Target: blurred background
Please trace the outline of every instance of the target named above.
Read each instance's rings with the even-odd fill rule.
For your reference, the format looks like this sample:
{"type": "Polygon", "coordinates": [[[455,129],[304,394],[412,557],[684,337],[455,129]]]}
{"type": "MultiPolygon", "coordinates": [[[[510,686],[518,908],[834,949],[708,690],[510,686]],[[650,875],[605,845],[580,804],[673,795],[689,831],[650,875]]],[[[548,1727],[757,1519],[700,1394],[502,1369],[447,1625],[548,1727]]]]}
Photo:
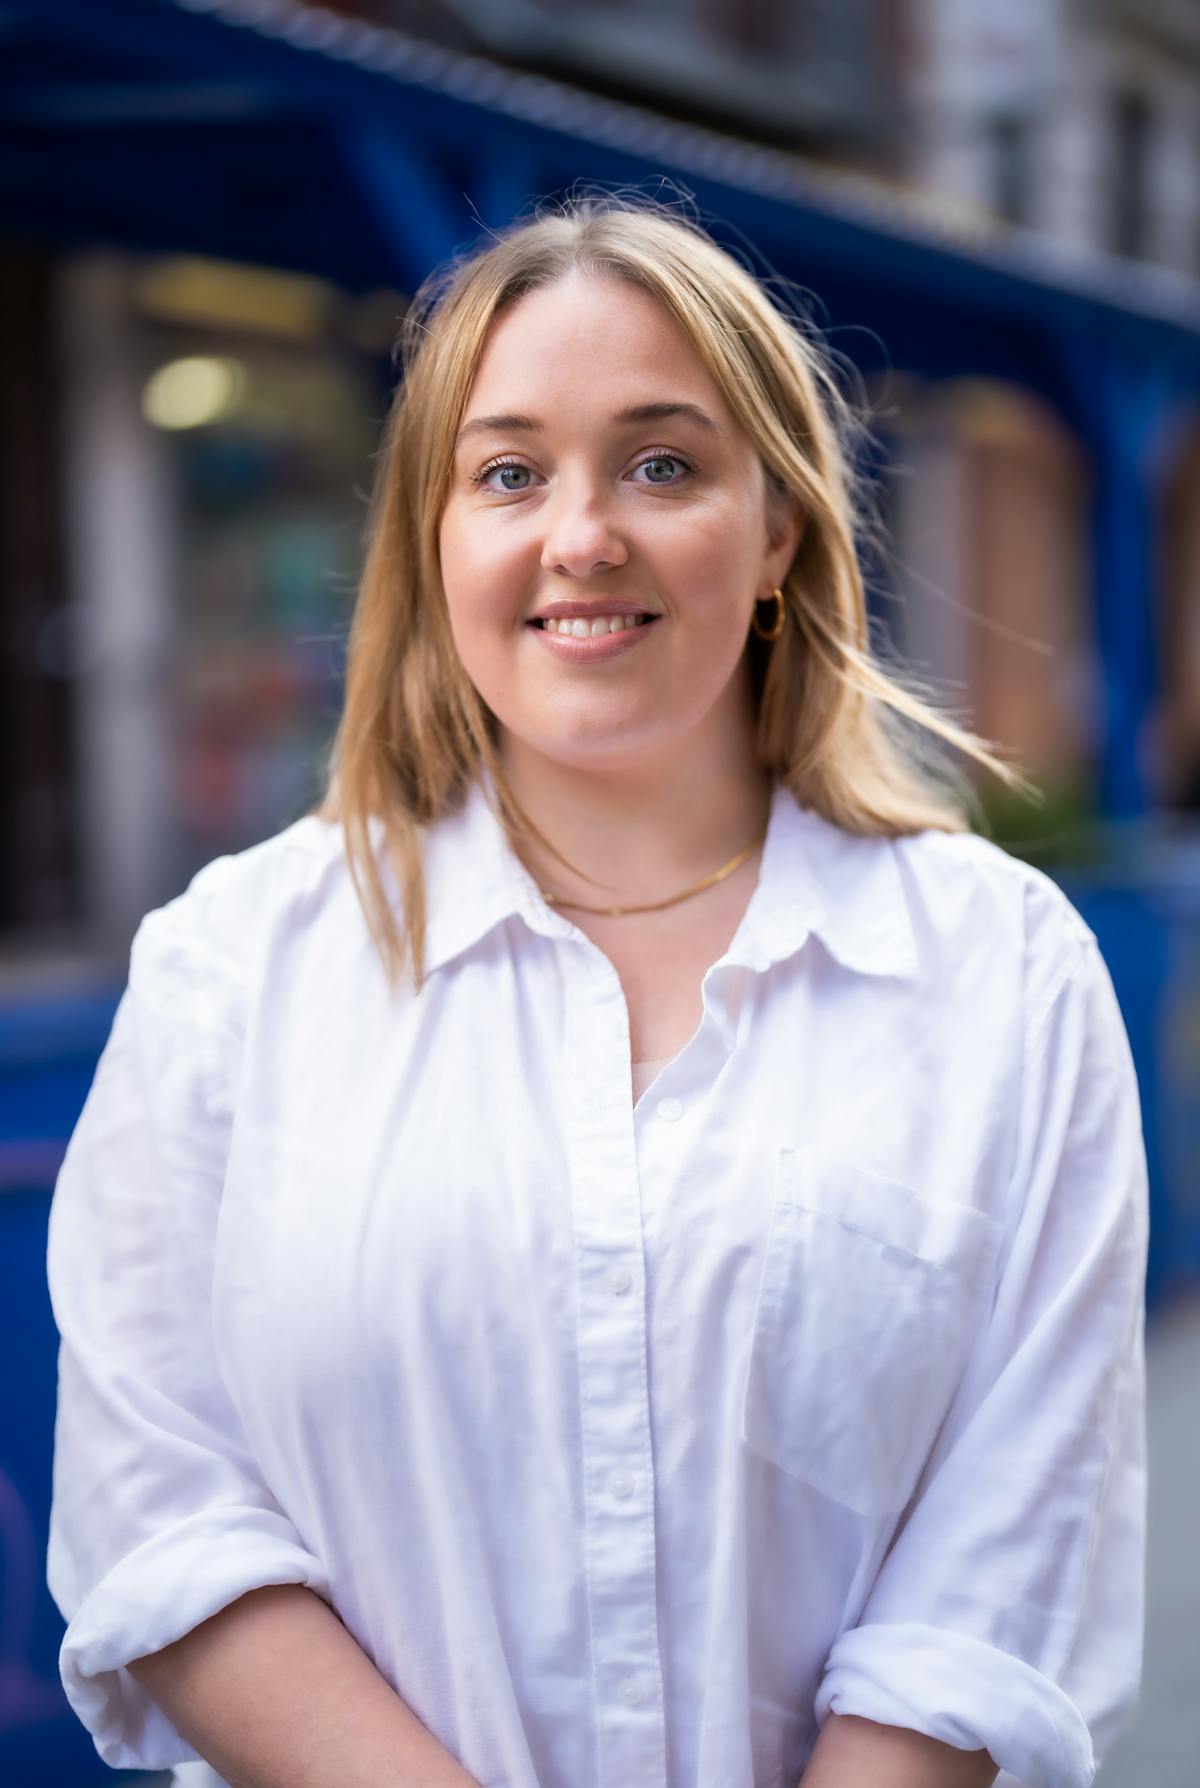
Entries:
{"type": "Polygon", "coordinates": [[[0,0],[0,1344],[0,1779],[16,1788],[76,1788],[113,1779],[63,1702],[55,1662],[63,1628],[43,1582],[57,1344],[43,1278],[49,1194],[116,1008],[136,923],[214,856],[271,836],[312,804],[339,707],[342,667],[379,430],[397,375],[391,351],[409,296],[430,267],[545,196],[587,180],[691,199],[717,238],[800,298],[876,425],[864,448],[887,538],[863,555],[877,633],[986,736],[1014,750],[1044,793],[1036,809],[978,783],[991,835],[1057,878],[1097,933],[1121,1001],[1141,1084],[1153,1202],[1148,1307],[1151,1469],[1150,1601],[1143,1703],[1097,1778],[1102,1788],[1192,1788],[1200,1754],[1200,1677],[1188,1639],[1199,1603],[1200,1331],[1200,7],[1191,0],[712,0],[365,0],[316,8],[288,0],[0,0]]]}

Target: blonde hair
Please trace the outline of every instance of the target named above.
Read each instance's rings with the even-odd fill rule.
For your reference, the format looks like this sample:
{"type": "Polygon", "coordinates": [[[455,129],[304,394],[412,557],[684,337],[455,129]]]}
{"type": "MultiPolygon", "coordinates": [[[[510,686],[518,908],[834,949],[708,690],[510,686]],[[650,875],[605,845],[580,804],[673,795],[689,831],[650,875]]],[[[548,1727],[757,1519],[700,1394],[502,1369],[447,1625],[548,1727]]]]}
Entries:
{"type": "Polygon", "coordinates": [[[819,815],[855,833],[898,836],[928,828],[966,832],[975,797],[967,779],[947,762],[943,747],[952,746],[1012,785],[1036,794],[990,747],[936,706],[916,676],[884,661],[872,643],[855,541],[873,530],[865,482],[851,470],[852,447],[864,425],[837,383],[834,363],[808,322],[777,307],[763,284],[678,208],[656,199],[594,191],[538,204],[533,214],[438,269],[418,288],[395,349],[405,374],[386,420],[368,517],[367,547],[349,635],[344,705],[331,749],[325,793],[312,813],[342,824],[350,874],[393,992],[406,960],[418,991],[425,977],[425,896],[420,829],[460,808],[482,765],[491,775],[501,823],[510,839],[531,836],[561,862],[567,861],[520,808],[499,760],[499,723],[466,676],[454,645],[440,576],[437,540],[461,418],[490,328],[506,305],[573,272],[625,280],[654,296],[684,331],[763,460],[769,509],[794,494],[806,514],[803,535],[782,586],[788,623],[773,644],[747,636],[759,763],[819,815]],[[403,903],[404,936],[386,893],[369,834],[379,824],[403,903]]]}

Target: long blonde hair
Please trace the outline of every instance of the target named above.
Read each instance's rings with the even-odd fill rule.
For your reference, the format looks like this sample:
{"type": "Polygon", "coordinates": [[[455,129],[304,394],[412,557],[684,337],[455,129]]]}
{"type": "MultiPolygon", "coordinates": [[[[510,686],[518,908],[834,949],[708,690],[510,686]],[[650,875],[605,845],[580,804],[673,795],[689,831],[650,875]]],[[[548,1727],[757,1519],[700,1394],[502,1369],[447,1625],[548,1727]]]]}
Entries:
{"type": "Polygon", "coordinates": [[[511,840],[531,836],[561,862],[567,861],[519,806],[499,760],[499,723],[466,676],[453,644],[436,545],[458,428],[490,328],[506,305],[573,272],[628,281],[653,295],[685,332],[763,460],[769,508],[792,493],[804,508],[805,530],[782,587],[788,624],[770,645],[750,631],[747,641],[759,763],[819,815],[855,833],[898,836],[928,828],[965,832],[976,800],[968,779],[946,759],[946,745],[979,762],[1011,787],[1037,793],[986,744],[942,710],[912,672],[886,662],[872,642],[856,542],[874,530],[866,482],[852,470],[852,449],[865,424],[838,385],[835,363],[807,321],[776,306],[763,285],[689,216],[660,200],[594,191],[551,202],[433,272],[417,291],[395,347],[404,374],[385,424],[369,511],[366,551],[348,642],[344,705],[330,752],[325,793],[311,812],[342,825],[350,874],[393,992],[406,961],[418,991],[425,976],[425,897],[420,830],[459,808],[483,766],[491,775],[500,820],[511,840]],[[404,934],[383,885],[371,834],[374,825],[390,858],[403,904],[404,934]]]}

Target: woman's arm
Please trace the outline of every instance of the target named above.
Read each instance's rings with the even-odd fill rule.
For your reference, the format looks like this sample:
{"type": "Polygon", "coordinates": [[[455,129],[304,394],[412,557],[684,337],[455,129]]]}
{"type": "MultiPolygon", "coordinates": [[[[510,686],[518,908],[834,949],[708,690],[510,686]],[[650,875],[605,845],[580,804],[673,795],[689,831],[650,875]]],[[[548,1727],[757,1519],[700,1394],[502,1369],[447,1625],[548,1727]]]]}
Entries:
{"type": "Polygon", "coordinates": [[[985,1750],[964,1751],[910,1729],[884,1725],[857,1716],[830,1714],[825,1718],[799,1788],[901,1788],[991,1788],[999,1769],[985,1750]]]}
{"type": "Polygon", "coordinates": [[[129,1663],[129,1671],[191,1745],[234,1788],[477,1788],[475,1781],[447,1752],[383,1678],[327,1603],[302,1584],[262,1587],[244,1595],[162,1650],[129,1663]]]}

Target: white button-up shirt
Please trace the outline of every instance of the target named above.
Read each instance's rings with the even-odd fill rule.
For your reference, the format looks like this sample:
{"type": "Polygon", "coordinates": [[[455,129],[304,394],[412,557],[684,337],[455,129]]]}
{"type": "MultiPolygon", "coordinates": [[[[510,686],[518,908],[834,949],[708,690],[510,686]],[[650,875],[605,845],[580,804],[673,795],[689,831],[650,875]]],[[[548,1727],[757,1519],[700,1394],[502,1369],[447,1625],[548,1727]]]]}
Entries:
{"type": "Polygon", "coordinates": [[[1145,1169],[1138,1096],[1126,1034],[1094,935],[1051,880],[975,835],[853,838],[776,790],[758,883],[729,949],[705,972],[700,1026],[634,1105],[627,1008],[615,968],[521,867],[478,785],[462,812],[427,834],[429,981],[390,1003],[335,827],[310,814],[260,845],[215,860],[139,926],[116,1019],[62,1167],[51,1209],[48,1274],[62,1342],[48,1582],[68,1625],[60,1660],[69,1700],[112,1766],[178,1768],[187,1788],[220,1783],[125,1669],[257,1586],[298,1581],[326,1599],[401,1698],[486,1788],[794,1788],[830,1709],[989,1751],[1010,1785],[1083,1788],[1137,1695],[1143,1638],[1145,1169]]]}

